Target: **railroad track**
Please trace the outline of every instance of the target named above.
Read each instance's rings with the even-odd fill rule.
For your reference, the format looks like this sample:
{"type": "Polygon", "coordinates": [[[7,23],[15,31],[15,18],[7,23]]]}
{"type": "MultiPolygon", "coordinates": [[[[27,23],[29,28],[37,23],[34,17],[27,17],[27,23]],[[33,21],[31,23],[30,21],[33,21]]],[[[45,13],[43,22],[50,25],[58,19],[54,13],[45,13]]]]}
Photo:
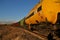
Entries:
{"type": "Polygon", "coordinates": [[[43,35],[37,34],[36,31],[30,31],[23,28],[19,28],[22,30],[27,33],[31,34],[33,36],[37,37],[39,39],[43,40],[47,40],[47,37],[43,35]]]}
{"type": "MultiPolygon", "coordinates": [[[[20,27],[15,27],[15,26],[5,26],[5,27],[0,27],[0,34],[1,34],[0,36],[2,35],[2,36],[4,35],[6,39],[9,36],[9,38],[12,38],[12,36],[14,36],[14,35],[18,35],[18,37],[16,37],[16,39],[19,39],[19,35],[21,36],[21,34],[23,35],[25,34],[26,36],[29,36],[27,38],[30,38],[30,37],[34,39],[34,38],[37,38],[41,40],[47,40],[47,36],[43,35],[38,31],[35,30],[34,31],[31,31],[20,26],[20,27]],[[24,34],[20,33],[23,32],[24,34]],[[4,33],[6,33],[4,34],[4,33]],[[34,36],[32,37],[32,36],[34,36]],[[2,34],[3,34],[3,35],[2,34]],[[6,34],[6,35],[5,35],[6,34]],[[12,34],[12,35],[11,35],[12,34]]],[[[45,32],[43,31],[44,32],[43,34],[45,34],[45,32]]],[[[3,39],[5,40],[3,36],[3,39]]],[[[41,28],[41,27],[40,27],[41,28]]]]}

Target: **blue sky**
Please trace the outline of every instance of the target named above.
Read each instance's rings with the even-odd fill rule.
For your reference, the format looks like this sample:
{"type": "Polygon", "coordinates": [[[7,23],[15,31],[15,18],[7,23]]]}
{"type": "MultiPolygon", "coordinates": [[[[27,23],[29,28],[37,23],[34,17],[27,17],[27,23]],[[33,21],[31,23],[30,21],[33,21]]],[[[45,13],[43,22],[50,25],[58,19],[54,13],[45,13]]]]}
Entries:
{"type": "Polygon", "coordinates": [[[19,21],[20,20],[27,15],[30,10],[40,1],[38,0],[0,0],[0,21],[19,21]]]}

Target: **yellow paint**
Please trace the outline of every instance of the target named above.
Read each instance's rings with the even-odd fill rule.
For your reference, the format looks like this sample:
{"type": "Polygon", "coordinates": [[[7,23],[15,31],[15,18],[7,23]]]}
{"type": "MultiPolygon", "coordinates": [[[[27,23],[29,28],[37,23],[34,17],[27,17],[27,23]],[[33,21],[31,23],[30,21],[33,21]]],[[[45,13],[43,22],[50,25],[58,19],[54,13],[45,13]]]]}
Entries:
{"type": "Polygon", "coordinates": [[[53,23],[54,25],[56,23],[57,19],[57,13],[60,12],[60,3],[55,3],[59,1],[57,0],[44,0],[42,4],[42,12],[43,12],[45,16],[45,18],[46,16],[48,21],[53,23]]]}

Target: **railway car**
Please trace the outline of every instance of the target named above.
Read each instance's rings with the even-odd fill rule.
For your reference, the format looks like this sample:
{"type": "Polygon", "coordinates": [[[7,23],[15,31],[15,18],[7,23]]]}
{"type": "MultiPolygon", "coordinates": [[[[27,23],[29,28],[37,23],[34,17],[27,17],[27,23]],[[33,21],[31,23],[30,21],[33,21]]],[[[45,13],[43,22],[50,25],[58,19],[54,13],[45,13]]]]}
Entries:
{"type": "Polygon", "coordinates": [[[25,25],[24,22],[25,19],[24,18],[19,21],[21,26],[24,26],[25,25]]]}
{"type": "Polygon", "coordinates": [[[60,1],[58,0],[41,0],[38,4],[37,3],[35,7],[34,5],[34,7],[28,14],[25,18],[25,23],[29,26],[29,30],[31,28],[30,25],[32,24],[36,24],[44,22],[48,22],[47,25],[48,23],[53,24],[60,24],[60,17],[59,19],[60,15],[60,1]]]}

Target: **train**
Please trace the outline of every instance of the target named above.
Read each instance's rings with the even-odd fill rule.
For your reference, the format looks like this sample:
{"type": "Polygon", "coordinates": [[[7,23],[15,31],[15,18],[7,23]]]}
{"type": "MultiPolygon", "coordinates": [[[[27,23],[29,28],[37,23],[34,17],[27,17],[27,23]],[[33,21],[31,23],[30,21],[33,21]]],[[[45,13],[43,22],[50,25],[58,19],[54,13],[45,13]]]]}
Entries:
{"type": "Polygon", "coordinates": [[[54,25],[60,25],[60,0],[40,0],[38,3],[38,4],[35,5],[34,7],[30,10],[30,12],[23,18],[18,22],[17,23],[13,24],[13,26],[15,25],[15,26],[22,26],[22,27],[27,27],[30,31],[34,26],[43,25],[45,24],[49,26],[49,25],[52,25],[52,27],[57,36],[58,35],[60,39],[60,27],[57,26],[54,26],[54,25]],[[57,29],[55,29],[56,27],[58,27],[57,29]],[[55,28],[54,27],[55,27],[55,28]]]}
{"type": "Polygon", "coordinates": [[[25,17],[20,21],[20,25],[25,26],[26,24],[28,28],[31,29],[31,25],[37,25],[42,23],[55,25],[56,24],[60,24],[60,0],[39,0],[41,1],[32,8],[34,9],[31,9],[29,13],[28,13],[26,17],[25,17]]]}

